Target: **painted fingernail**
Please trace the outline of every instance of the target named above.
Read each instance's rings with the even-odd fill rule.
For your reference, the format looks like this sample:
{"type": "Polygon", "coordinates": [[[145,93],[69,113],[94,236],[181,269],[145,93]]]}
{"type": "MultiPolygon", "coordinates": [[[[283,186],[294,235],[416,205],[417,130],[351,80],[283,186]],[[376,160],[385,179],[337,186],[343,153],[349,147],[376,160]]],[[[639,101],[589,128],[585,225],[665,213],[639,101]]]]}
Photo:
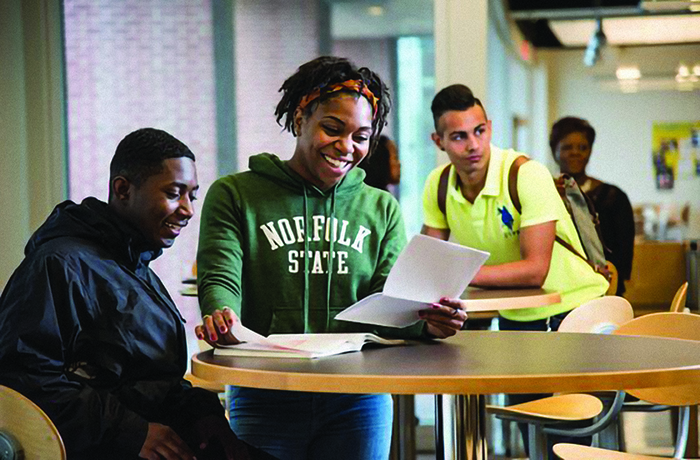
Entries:
{"type": "Polygon", "coordinates": [[[218,336],[215,334],[210,334],[210,340],[214,341],[218,340],[218,336]]]}
{"type": "Polygon", "coordinates": [[[436,304],[432,304],[432,308],[435,309],[440,309],[441,307],[440,305],[436,304]]]}
{"type": "Polygon", "coordinates": [[[226,327],[222,325],[219,329],[221,333],[225,333],[226,331],[226,327]]]}
{"type": "Polygon", "coordinates": [[[196,335],[199,340],[203,340],[204,339],[204,335],[200,333],[197,333],[196,335]]]}

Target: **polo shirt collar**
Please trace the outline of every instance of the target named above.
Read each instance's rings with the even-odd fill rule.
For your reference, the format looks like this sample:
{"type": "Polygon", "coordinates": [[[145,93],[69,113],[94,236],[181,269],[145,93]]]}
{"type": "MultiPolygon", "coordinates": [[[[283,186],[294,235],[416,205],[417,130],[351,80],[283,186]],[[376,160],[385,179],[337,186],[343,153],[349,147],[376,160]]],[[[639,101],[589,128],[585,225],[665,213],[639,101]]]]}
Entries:
{"type": "Polygon", "coordinates": [[[501,194],[503,161],[504,161],[504,151],[491,144],[490,147],[490,156],[486,179],[485,185],[480,194],[490,196],[498,196],[501,194]]]}

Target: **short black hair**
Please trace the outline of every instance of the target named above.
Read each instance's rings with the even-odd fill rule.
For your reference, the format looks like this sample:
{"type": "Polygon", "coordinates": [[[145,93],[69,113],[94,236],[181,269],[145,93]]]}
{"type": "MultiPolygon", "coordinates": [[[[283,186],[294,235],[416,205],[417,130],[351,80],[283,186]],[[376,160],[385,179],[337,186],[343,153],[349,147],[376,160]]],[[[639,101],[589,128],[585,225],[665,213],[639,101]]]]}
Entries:
{"type": "Polygon", "coordinates": [[[479,99],[475,97],[470,88],[462,84],[454,84],[444,88],[436,94],[432,101],[431,108],[436,131],[439,131],[438,122],[441,116],[448,111],[464,111],[476,105],[482,108],[484,115],[487,119],[485,108],[479,99]]]}
{"type": "Polygon", "coordinates": [[[387,121],[387,117],[391,108],[391,100],[388,87],[376,73],[365,67],[358,68],[346,58],[330,56],[321,56],[300,66],[296,72],[285,81],[279,90],[283,95],[277,106],[275,112],[277,123],[296,136],[294,125],[294,114],[303,97],[318,89],[321,93],[318,99],[310,103],[305,110],[305,115],[309,114],[322,102],[338,94],[324,91],[331,85],[351,80],[361,80],[377,99],[377,110],[372,122],[372,133],[370,139],[370,152],[372,151],[387,121]],[[280,123],[284,117],[284,124],[280,123]]]}
{"type": "Polygon", "coordinates": [[[390,165],[390,152],[388,146],[389,139],[386,135],[381,135],[378,140],[377,144],[371,157],[366,158],[357,166],[364,170],[366,174],[364,182],[373,187],[385,190],[390,183],[391,170],[390,165]]]}
{"type": "Polygon", "coordinates": [[[167,159],[185,157],[195,161],[195,157],[191,150],[182,142],[163,130],[152,128],[143,128],[132,132],[122,139],[118,145],[110,164],[110,183],[116,176],[123,176],[137,187],[141,186],[149,177],[160,173],[164,170],[163,161],[167,159]]]}
{"type": "Polygon", "coordinates": [[[556,150],[558,145],[562,139],[572,133],[577,132],[583,133],[592,148],[596,134],[594,129],[587,120],[570,116],[562,118],[552,125],[549,142],[552,154],[556,158],[556,150]]]}

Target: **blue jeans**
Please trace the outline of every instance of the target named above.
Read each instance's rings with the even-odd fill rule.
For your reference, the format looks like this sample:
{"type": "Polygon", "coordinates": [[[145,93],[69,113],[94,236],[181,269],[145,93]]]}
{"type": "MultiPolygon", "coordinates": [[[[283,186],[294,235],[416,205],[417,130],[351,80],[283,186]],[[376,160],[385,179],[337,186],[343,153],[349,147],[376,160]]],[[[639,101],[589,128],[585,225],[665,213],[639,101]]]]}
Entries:
{"type": "Polygon", "coordinates": [[[389,457],[392,429],[393,407],[390,395],[361,395],[312,393],[266,390],[237,387],[227,387],[231,427],[239,438],[281,459],[385,460],[389,457]]]}

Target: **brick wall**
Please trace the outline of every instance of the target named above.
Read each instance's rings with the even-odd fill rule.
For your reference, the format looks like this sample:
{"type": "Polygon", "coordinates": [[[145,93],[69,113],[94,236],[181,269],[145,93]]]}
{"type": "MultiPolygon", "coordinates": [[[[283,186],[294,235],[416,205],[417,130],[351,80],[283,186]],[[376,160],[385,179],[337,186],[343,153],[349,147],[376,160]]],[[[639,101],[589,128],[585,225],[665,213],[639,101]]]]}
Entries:
{"type": "Polygon", "coordinates": [[[286,78],[293,74],[300,65],[318,56],[317,4],[313,1],[303,0],[236,0],[234,10],[234,33],[237,113],[238,117],[238,170],[248,169],[248,157],[264,151],[274,153],[284,159],[290,159],[295,145],[294,137],[289,133],[283,132],[275,120],[274,111],[280,97],[279,89],[286,78]]]}
{"type": "MultiPolygon", "coordinates": [[[[187,144],[196,156],[201,199],[216,175],[216,145],[211,0],[65,0],[65,44],[68,97],[69,198],[77,202],[90,195],[107,201],[109,162],[119,141],[132,130],[148,126],[164,129],[187,144]]],[[[196,298],[184,298],[178,294],[182,279],[190,275],[195,256],[198,234],[198,220],[197,215],[171,249],[167,250],[153,265],[188,321],[187,328],[191,339],[193,326],[200,320],[196,298]]]]}

